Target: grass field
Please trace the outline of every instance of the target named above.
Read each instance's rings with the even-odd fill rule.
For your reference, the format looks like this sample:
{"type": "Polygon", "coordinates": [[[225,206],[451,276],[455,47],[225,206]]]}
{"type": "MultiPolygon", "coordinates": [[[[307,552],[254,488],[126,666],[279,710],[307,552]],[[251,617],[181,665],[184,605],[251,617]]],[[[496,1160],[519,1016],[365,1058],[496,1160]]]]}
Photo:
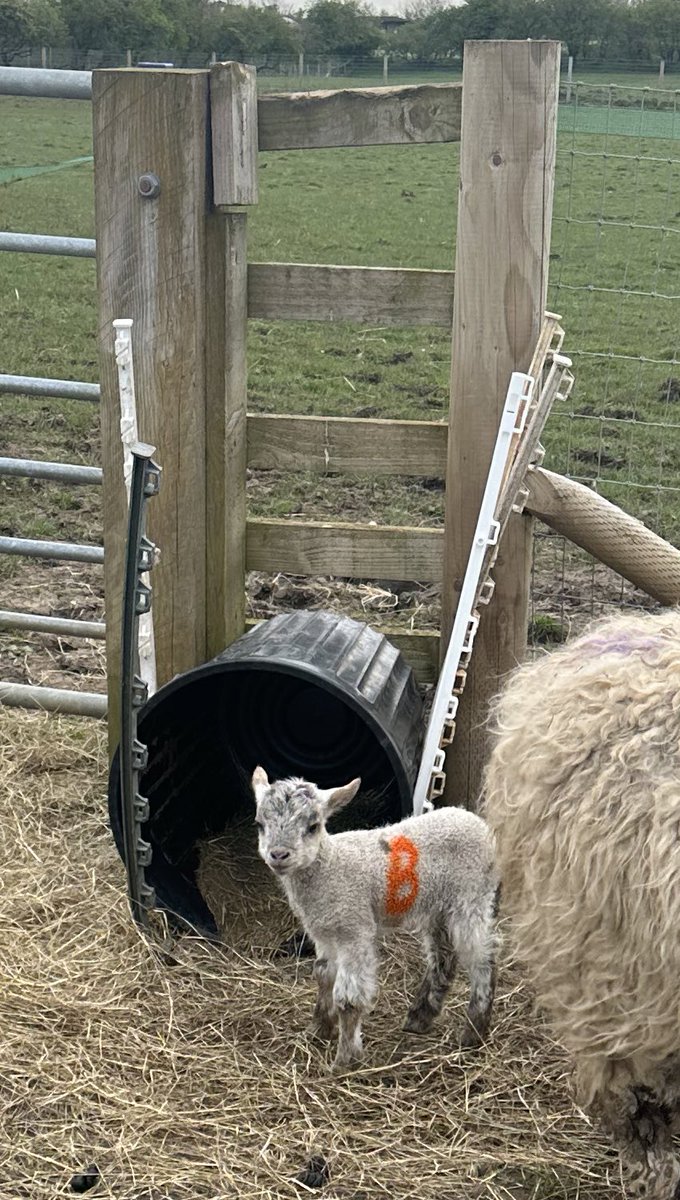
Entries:
{"type": "MultiPolygon", "coordinates": [[[[679,132],[673,112],[638,108],[563,107],[560,116],[549,304],[564,316],[567,350],[575,357],[576,385],[566,412],[555,412],[546,433],[547,466],[586,479],[675,542],[680,518],[679,360],[680,198],[678,188],[680,151],[676,138],[658,135],[679,132]],[[582,133],[584,115],[599,122],[599,131],[582,133]]],[[[250,221],[250,259],[450,269],[454,260],[458,146],[419,146],[262,154],[260,202],[250,221]]],[[[449,338],[445,330],[360,328],[355,326],[254,321],[249,330],[249,408],[254,411],[445,420],[448,403],[449,338]]],[[[5,254],[0,257],[0,369],[6,372],[95,380],[97,376],[95,272],[92,261],[5,254]]],[[[321,516],[404,524],[440,525],[443,509],[442,491],[416,482],[342,478],[267,474],[250,482],[250,508],[254,514],[321,516]]],[[[43,166],[91,153],[89,103],[4,99],[0,99],[0,167],[43,166]]],[[[0,401],[0,453],[98,462],[98,416],[96,405],[2,397],[0,401]]],[[[92,167],[86,165],[0,185],[2,224],[6,229],[93,236],[92,167]]],[[[96,492],[5,480],[1,528],[5,534],[100,541],[99,497],[96,492]]],[[[99,581],[77,603],[72,600],[73,567],[42,568],[3,558],[0,573],[9,594],[5,606],[42,608],[40,601],[88,615],[102,607],[99,581]]],[[[392,614],[406,623],[436,620],[436,604],[392,614]]],[[[25,673],[24,643],[15,642],[18,675],[25,673]]],[[[593,592],[588,572],[577,589],[593,592]]],[[[564,561],[545,570],[565,573],[564,561]]],[[[541,591],[549,598],[554,592],[549,580],[541,591]]]]}

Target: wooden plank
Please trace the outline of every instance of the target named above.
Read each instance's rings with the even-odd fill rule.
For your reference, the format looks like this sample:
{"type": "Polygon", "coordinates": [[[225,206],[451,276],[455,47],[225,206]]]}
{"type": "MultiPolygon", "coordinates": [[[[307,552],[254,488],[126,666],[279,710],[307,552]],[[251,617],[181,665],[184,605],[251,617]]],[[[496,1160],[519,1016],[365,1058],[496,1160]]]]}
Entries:
{"type": "Polygon", "coordinates": [[[206,538],[205,533],[205,358],[206,213],[208,208],[208,73],[142,70],[134,71],[101,70],[93,73],[94,148],[97,165],[95,184],[101,378],[101,420],[104,475],[103,488],[110,749],[117,745],[119,722],[119,653],[126,513],[112,319],[132,317],[140,438],[155,445],[163,473],[161,492],[149,505],[149,533],[161,549],[161,558],[153,573],[153,605],[159,685],[205,659],[206,538]],[[139,195],[138,177],[152,171],[160,179],[160,196],[150,199],[139,195]]]}
{"type": "Polygon", "coordinates": [[[413,326],[426,325],[450,327],[453,309],[454,272],[405,269],[349,267],[330,265],[275,263],[251,263],[248,272],[248,314],[251,318],[320,321],[344,321],[386,326],[413,326]]]}
{"type": "Polygon", "coordinates": [[[437,681],[439,666],[439,633],[424,631],[405,631],[387,626],[376,626],[401,652],[413,670],[419,684],[433,684],[437,681]]]}
{"type": "Polygon", "coordinates": [[[445,477],[448,429],[445,423],[394,420],[250,414],[247,419],[247,465],[255,469],[306,470],[322,472],[441,478],[445,477]]]}
{"type": "MultiPolygon", "coordinates": [[[[436,681],[438,670],[439,648],[439,633],[431,631],[410,631],[377,624],[371,621],[371,625],[385,635],[401,652],[412,669],[419,684],[428,685],[436,681]]],[[[246,618],[246,627],[250,628],[260,623],[256,618],[246,618]]]]}
{"type": "Polygon", "coordinates": [[[461,116],[461,84],[446,83],[397,87],[354,89],[263,95],[258,100],[259,146],[261,150],[304,149],[385,144],[454,142],[460,140],[461,116]]]}
{"type": "Polygon", "coordinates": [[[256,70],[237,62],[224,62],[212,67],[210,73],[210,92],[213,192],[215,206],[255,205],[258,201],[258,186],[257,95],[256,70]]]}
{"type": "Polygon", "coordinates": [[[540,468],[530,472],[527,478],[528,493],[527,510],[651,596],[668,606],[680,604],[680,551],[650,530],[644,524],[581,483],[540,468]]]}
{"type": "MultiPolygon", "coordinates": [[[[560,43],[544,41],[466,42],[463,84],[463,114],[456,252],[450,414],[448,453],[442,621],[442,652],[450,634],[511,372],[528,368],[545,310],[552,203],[560,43]]],[[[458,715],[455,741],[447,757],[447,800],[475,807],[486,753],[485,721],[490,698],[498,688],[501,677],[524,656],[526,641],[531,553],[531,520],[514,516],[507,526],[495,569],[496,588],[492,604],[483,614],[458,715]]]]}
{"type": "Polygon", "coordinates": [[[387,578],[392,580],[431,582],[441,579],[441,558],[443,531],[433,528],[378,526],[345,523],[252,518],[247,521],[246,565],[248,570],[272,572],[281,571],[304,576],[328,575],[350,578],[387,578]]]}
{"type": "Polygon", "coordinates": [[[210,659],[243,633],[245,616],[246,487],[247,313],[246,213],[213,214],[209,219],[210,232],[208,289],[211,300],[207,310],[206,364],[207,380],[206,417],[207,560],[206,565],[206,656],[210,659]]]}

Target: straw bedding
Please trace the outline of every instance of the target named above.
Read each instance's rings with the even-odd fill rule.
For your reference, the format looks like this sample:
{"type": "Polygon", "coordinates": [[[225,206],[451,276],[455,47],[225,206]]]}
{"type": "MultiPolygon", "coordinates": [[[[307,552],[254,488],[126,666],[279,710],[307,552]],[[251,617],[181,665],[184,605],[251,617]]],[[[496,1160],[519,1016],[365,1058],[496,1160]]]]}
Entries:
{"type": "Polygon", "coordinates": [[[321,1196],[329,1200],[526,1198],[620,1196],[615,1161],[569,1098],[567,1062],[540,1026],[512,968],[502,970],[494,1038],[478,1055],[462,1057],[455,1048],[455,1030],[463,1011],[464,989],[457,990],[435,1036],[415,1039],[399,1033],[414,972],[414,951],[400,940],[386,952],[383,995],[366,1028],[368,1056],[365,1068],[335,1080],[326,1073],[327,1054],[306,1032],[312,1004],[311,963],[276,957],[276,946],[294,926],[256,861],[248,862],[240,848],[252,838],[249,828],[205,848],[200,879],[228,943],[222,950],[186,935],[164,955],[152,950],[128,919],[123,872],[107,827],[104,732],[74,719],[0,711],[0,1200],[50,1200],[70,1193],[70,1178],[95,1161],[102,1177],[89,1195],[120,1200],[207,1200],[321,1196]],[[306,1183],[296,1180],[313,1155],[318,1160],[306,1183]]]}

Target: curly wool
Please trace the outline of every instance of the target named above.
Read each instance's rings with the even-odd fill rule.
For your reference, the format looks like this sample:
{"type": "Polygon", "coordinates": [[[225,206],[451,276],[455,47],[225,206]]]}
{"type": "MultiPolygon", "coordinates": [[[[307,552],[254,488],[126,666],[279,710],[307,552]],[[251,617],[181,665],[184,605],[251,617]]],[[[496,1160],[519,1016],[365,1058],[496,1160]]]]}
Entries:
{"type": "Polygon", "coordinates": [[[602,623],[562,649],[517,671],[497,703],[495,745],[485,775],[485,815],[496,834],[504,903],[512,922],[518,955],[528,969],[539,1002],[552,1021],[555,1033],[576,1059],[579,1097],[587,1105],[596,1094],[644,1081],[652,1086],[663,1059],[680,1051],[680,609],[653,615],[619,616],[602,623]]]}

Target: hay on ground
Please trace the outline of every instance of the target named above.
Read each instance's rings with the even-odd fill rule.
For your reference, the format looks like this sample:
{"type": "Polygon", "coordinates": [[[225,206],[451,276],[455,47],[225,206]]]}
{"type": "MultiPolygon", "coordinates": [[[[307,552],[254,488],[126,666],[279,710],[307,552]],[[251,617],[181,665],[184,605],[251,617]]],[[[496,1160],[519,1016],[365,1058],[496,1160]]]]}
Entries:
{"type": "Polygon", "coordinates": [[[386,950],[383,992],[376,1012],[366,1026],[366,1068],[336,1079],[327,1074],[328,1053],[307,1035],[313,997],[310,962],[275,957],[279,936],[293,927],[277,896],[259,894],[260,882],[233,858],[221,901],[218,892],[220,845],[212,855],[212,905],[228,915],[240,895],[250,907],[254,933],[244,919],[231,924],[232,942],[221,950],[192,935],[177,940],[170,959],[154,953],[130,922],[124,891],[124,874],[107,826],[104,730],[92,723],[0,709],[0,1200],[51,1200],[68,1193],[71,1176],[96,1162],[102,1179],[88,1195],[116,1200],[249,1200],[320,1195],[326,1200],[447,1200],[576,1197],[620,1196],[616,1161],[570,1101],[566,1060],[538,1023],[513,970],[502,971],[496,1024],[490,1044],[477,1055],[460,1056],[455,1044],[465,993],[458,989],[434,1036],[411,1038],[399,1032],[415,965],[401,940],[386,950]],[[317,1193],[296,1179],[315,1155],[329,1165],[330,1178],[317,1193]]]}

